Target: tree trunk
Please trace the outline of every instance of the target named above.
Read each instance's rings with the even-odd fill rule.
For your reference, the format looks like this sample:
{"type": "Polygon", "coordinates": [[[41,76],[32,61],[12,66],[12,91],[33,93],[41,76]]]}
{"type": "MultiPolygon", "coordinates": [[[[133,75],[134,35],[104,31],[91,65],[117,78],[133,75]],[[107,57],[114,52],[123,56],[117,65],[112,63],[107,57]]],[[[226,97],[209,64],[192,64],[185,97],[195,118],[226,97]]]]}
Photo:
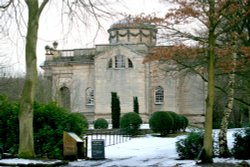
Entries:
{"type": "Polygon", "coordinates": [[[212,163],[213,161],[212,156],[213,158],[213,146],[212,139],[213,141],[212,134],[212,127],[213,123],[212,121],[213,115],[214,97],[214,55],[213,51],[209,51],[209,58],[208,77],[208,92],[207,99],[205,121],[205,125],[204,130],[205,128],[204,140],[203,144],[204,148],[204,154],[202,157],[202,163],[212,163]]]}
{"type": "Polygon", "coordinates": [[[42,4],[40,8],[39,7],[38,0],[25,0],[28,8],[28,23],[27,28],[25,57],[26,67],[26,73],[24,86],[22,92],[20,101],[19,122],[19,157],[24,158],[34,158],[35,156],[34,146],[33,133],[33,106],[35,91],[36,86],[38,77],[36,63],[37,65],[36,53],[37,39],[40,13],[48,1],[49,0],[45,0],[42,4]]]}
{"type": "Polygon", "coordinates": [[[236,66],[236,55],[234,55],[233,60],[233,68],[232,73],[229,74],[228,89],[228,95],[227,104],[223,114],[223,117],[221,123],[219,135],[219,156],[225,158],[231,157],[230,156],[230,152],[228,148],[227,141],[227,130],[229,122],[229,118],[231,114],[233,109],[234,99],[234,92],[235,78],[235,74],[234,74],[236,66]]]}
{"type": "Polygon", "coordinates": [[[213,144],[212,139],[213,141],[212,135],[212,131],[213,121],[212,123],[213,117],[214,95],[214,87],[215,89],[214,81],[215,55],[215,39],[216,41],[214,29],[215,22],[214,24],[215,18],[214,20],[215,8],[215,4],[214,0],[210,0],[209,3],[210,6],[209,17],[210,28],[209,29],[208,58],[208,92],[206,104],[205,126],[204,128],[205,130],[203,145],[204,151],[204,153],[201,158],[201,162],[204,163],[213,163],[213,144]]]}

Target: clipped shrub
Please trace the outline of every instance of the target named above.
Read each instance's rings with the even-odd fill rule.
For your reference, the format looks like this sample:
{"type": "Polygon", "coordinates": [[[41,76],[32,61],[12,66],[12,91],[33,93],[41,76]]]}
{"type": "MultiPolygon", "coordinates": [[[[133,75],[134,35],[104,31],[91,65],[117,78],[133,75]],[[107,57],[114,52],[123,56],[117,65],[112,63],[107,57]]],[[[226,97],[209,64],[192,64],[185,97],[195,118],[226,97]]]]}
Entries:
{"type": "Polygon", "coordinates": [[[2,144],[4,148],[5,151],[10,153],[13,154],[17,154],[18,150],[19,136],[19,125],[18,118],[19,104],[17,103],[12,103],[4,96],[0,96],[0,144],[2,144]]]}
{"type": "Polygon", "coordinates": [[[83,115],[79,113],[73,113],[69,112],[53,103],[50,103],[46,105],[34,104],[34,137],[35,151],[37,156],[41,157],[45,156],[50,159],[63,159],[63,131],[72,132],[76,133],[78,136],[82,136],[88,126],[87,121],[83,115]]]}
{"type": "Polygon", "coordinates": [[[180,121],[182,121],[179,114],[176,113],[171,111],[168,111],[168,113],[172,116],[173,120],[173,126],[171,130],[172,130],[172,133],[175,133],[181,129],[182,122],[180,121]]]}
{"type": "Polygon", "coordinates": [[[97,129],[107,129],[108,127],[108,121],[106,119],[102,118],[98,118],[94,123],[94,128],[97,129]]]}
{"type": "Polygon", "coordinates": [[[138,116],[140,115],[134,112],[130,112],[125,114],[124,114],[121,119],[120,124],[120,128],[126,133],[133,136],[138,134],[138,130],[139,130],[141,123],[142,125],[142,120],[140,116],[138,116]]]}
{"type": "Polygon", "coordinates": [[[170,112],[162,111],[156,111],[158,112],[154,112],[149,120],[149,124],[151,129],[156,133],[160,133],[161,136],[166,136],[168,133],[169,135],[170,129],[171,131],[174,125],[174,121],[172,117],[169,113],[170,112]]]}
{"type": "Polygon", "coordinates": [[[180,127],[180,131],[181,129],[184,133],[189,123],[189,121],[186,116],[180,115],[179,114],[181,124],[180,127]]]}
{"type": "Polygon", "coordinates": [[[180,140],[176,142],[176,149],[180,159],[196,159],[201,151],[203,146],[204,132],[200,131],[194,131],[190,133],[189,133],[186,138],[180,139],[180,140]]]}
{"type": "Polygon", "coordinates": [[[233,156],[237,159],[250,159],[250,153],[249,155],[250,145],[250,127],[248,127],[241,131],[234,133],[234,144],[232,150],[233,156]]]}

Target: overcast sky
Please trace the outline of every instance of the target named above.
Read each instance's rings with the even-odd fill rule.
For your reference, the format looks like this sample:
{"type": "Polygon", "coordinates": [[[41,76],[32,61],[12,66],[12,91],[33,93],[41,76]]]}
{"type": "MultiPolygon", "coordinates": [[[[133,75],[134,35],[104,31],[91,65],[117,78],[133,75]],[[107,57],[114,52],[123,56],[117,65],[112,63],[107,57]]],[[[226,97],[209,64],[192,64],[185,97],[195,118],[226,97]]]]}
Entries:
{"type": "MultiPolygon", "coordinates": [[[[52,45],[53,41],[59,41],[58,49],[70,49],[92,47],[96,44],[108,44],[108,36],[107,29],[115,22],[123,18],[115,14],[113,15],[116,16],[107,20],[101,20],[101,24],[104,28],[99,30],[97,35],[95,39],[95,37],[97,30],[96,26],[96,22],[92,19],[92,21],[87,15],[81,16],[86,20],[88,20],[86,26],[81,25],[76,22],[71,23],[64,19],[62,24],[61,14],[60,12],[61,6],[57,4],[59,1],[55,0],[50,2],[44,10],[40,19],[40,23],[38,41],[37,50],[38,66],[44,62],[45,58],[45,45],[52,45]]],[[[114,1],[115,3],[110,4],[109,9],[112,9],[112,12],[120,12],[133,15],[144,13],[147,14],[154,13],[157,15],[163,15],[166,11],[169,6],[170,5],[162,2],[168,0],[106,0],[109,1],[114,1]]],[[[9,58],[5,58],[5,62],[11,63],[11,70],[15,70],[24,75],[25,68],[24,61],[24,38],[16,40],[18,32],[17,28],[13,28],[10,32],[11,36],[10,38],[3,38],[0,33],[1,40],[0,43],[0,53],[5,55],[9,58]]],[[[42,71],[40,67],[38,71],[42,71]]]]}

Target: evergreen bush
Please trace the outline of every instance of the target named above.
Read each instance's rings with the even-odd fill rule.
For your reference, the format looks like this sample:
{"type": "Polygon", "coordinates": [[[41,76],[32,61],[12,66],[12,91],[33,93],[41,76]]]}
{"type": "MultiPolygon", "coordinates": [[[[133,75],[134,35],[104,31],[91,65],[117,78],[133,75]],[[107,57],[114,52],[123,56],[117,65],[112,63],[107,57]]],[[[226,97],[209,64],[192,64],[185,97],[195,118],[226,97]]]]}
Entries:
{"type": "Polygon", "coordinates": [[[46,105],[34,104],[34,138],[35,150],[36,154],[40,157],[45,156],[50,159],[63,159],[63,133],[64,131],[77,133],[76,134],[81,137],[86,130],[88,126],[87,121],[83,115],[79,113],[73,113],[69,112],[62,108],[57,106],[55,103],[50,103],[46,105]]]}
{"type": "Polygon", "coordinates": [[[190,133],[189,133],[186,138],[180,139],[180,140],[176,142],[176,149],[180,159],[196,159],[201,151],[203,146],[204,132],[202,131],[194,131],[190,133]]]}
{"type": "Polygon", "coordinates": [[[184,133],[189,123],[189,121],[186,116],[180,115],[179,114],[181,124],[180,127],[180,128],[184,133]]]}
{"type": "Polygon", "coordinates": [[[180,117],[181,116],[176,113],[171,111],[168,111],[168,113],[172,116],[173,120],[173,126],[171,130],[172,130],[172,133],[175,133],[181,129],[182,124],[181,120],[182,121],[180,117]]]}
{"type": "MultiPolygon", "coordinates": [[[[34,140],[35,152],[37,155],[37,157],[45,157],[51,159],[63,159],[63,131],[73,132],[80,136],[82,136],[86,129],[88,125],[86,119],[81,114],[77,113],[71,113],[59,107],[55,103],[51,103],[46,105],[42,105],[35,103],[34,106],[34,122],[33,126],[34,132],[34,140]]],[[[2,143],[5,151],[14,154],[18,155],[19,131],[19,124],[18,120],[19,104],[9,102],[7,98],[0,96],[0,143],[2,143]]]]}
{"type": "Polygon", "coordinates": [[[4,148],[3,149],[7,152],[8,152],[12,154],[17,154],[18,150],[19,136],[19,125],[18,118],[19,104],[17,103],[12,103],[4,96],[0,96],[0,144],[2,144],[4,148]]]}
{"type": "Polygon", "coordinates": [[[170,112],[162,111],[156,111],[158,112],[154,112],[150,118],[149,121],[150,128],[156,133],[160,133],[161,136],[166,136],[168,133],[169,135],[170,129],[171,131],[174,125],[174,121],[172,117],[169,113],[170,112]]]}
{"type": "Polygon", "coordinates": [[[138,116],[140,115],[134,112],[130,112],[125,114],[124,114],[122,118],[121,117],[120,125],[121,129],[126,133],[133,136],[138,134],[138,130],[139,130],[141,123],[142,125],[142,120],[140,116],[138,116]]]}
{"type": "Polygon", "coordinates": [[[234,136],[234,143],[232,151],[233,155],[236,159],[250,159],[250,153],[249,155],[250,145],[250,127],[248,127],[243,130],[235,133],[234,136]]]}
{"type": "Polygon", "coordinates": [[[97,129],[107,129],[108,127],[108,121],[106,119],[102,118],[98,118],[94,123],[94,128],[97,129]]]}

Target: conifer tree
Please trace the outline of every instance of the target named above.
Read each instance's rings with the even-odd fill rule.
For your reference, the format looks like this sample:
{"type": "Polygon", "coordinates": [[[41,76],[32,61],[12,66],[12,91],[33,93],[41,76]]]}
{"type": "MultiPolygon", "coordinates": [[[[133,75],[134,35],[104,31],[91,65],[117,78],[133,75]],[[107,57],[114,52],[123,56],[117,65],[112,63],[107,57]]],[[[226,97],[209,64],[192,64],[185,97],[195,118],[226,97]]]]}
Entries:
{"type": "Polygon", "coordinates": [[[120,118],[120,104],[119,95],[118,97],[117,92],[111,92],[111,102],[112,122],[113,129],[119,128],[120,118]]]}
{"type": "Polygon", "coordinates": [[[139,114],[139,108],[138,97],[136,96],[134,97],[133,98],[133,109],[135,113],[139,114]]]}

